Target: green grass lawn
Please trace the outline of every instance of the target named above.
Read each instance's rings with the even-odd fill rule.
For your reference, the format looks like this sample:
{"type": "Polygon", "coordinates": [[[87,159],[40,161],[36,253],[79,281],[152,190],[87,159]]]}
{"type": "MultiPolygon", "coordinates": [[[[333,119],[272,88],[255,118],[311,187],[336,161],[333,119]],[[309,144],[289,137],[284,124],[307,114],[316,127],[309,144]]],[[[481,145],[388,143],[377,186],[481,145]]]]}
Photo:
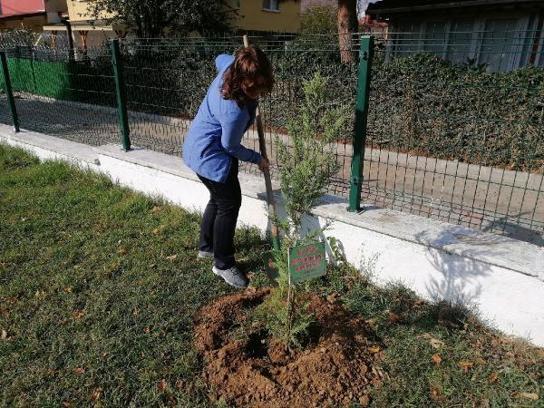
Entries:
{"type": "MultiPolygon", "coordinates": [[[[232,290],[210,272],[210,262],[195,260],[200,216],[116,186],[106,178],[78,170],[59,162],[40,162],[22,151],[0,145],[0,373],[0,405],[5,406],[151,406],[172,405],[192,407],[215,405],[207,399],[207,390],[201,379],[199,358],[192,346],[192,319],[196,310],[214,298],[232,290]]],[[[389,379],[373,393],[373,405],[382,407],[471,406],[510,406],[531,407],[544,406],[544,352],[486,329],[471,315],[446,305],[422,303],[411,291],[398,284],[379,289],[366,278],[354,278],[351,268],[344,266],[331,271],[328,277],[314,284],[314,289],[325,294],[339,292],[346,307],[370,320],[384,346],[383,368],[389,379]]],[[[241,229],[237,234],[236,242],[242,262],[262,283],[265,279],[262,255],[268,248],[255,230],[241,229]]]]}

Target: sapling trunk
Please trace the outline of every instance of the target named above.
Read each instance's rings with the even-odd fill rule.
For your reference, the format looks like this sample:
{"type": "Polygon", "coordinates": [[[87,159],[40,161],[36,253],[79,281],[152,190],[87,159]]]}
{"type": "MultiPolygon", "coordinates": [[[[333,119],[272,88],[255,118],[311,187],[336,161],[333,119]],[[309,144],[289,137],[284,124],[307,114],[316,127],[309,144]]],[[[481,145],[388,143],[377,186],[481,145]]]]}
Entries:
{"type": "MultiPolygon", "coordinates": [[[[294,293],[292,295],[292,291],[291,276],[289,272],[288,275],[288,282],[287,305],[287,336],[288,340],[291,336],[292,320],[292,297],[294,293]]],[[[285,346],[287,352],[290,352],[290,342],[287,342],[285,346]]]]}

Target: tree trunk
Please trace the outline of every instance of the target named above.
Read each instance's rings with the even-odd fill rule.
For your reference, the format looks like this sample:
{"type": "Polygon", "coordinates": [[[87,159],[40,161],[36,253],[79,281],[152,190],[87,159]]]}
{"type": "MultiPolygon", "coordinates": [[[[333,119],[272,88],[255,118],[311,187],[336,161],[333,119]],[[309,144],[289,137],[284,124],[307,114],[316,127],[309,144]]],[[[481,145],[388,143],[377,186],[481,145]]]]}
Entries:
{"type": "Polygon", "coordinates": [[[357,27],[357,13],[356,8],[357,0],[338,0],[338,4],[337,19],[339,43],[341,59],[342,63],[348,63],[353,61],[354,57],[351,45],[351,36],[357,27]]]}

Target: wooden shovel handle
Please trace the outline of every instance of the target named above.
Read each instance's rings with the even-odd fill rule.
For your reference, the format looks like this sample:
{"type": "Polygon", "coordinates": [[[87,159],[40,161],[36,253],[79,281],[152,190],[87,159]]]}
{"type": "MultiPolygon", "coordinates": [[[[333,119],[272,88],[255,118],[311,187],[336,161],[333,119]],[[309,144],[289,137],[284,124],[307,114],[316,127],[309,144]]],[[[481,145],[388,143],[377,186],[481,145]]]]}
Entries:
{"type": "MultiPolygon", "coordinates": [[[[274,221],[276,217],[276,207],[272,187],[271,179],[269,170],[267,168],[263,173],[265,181],[266,193],[266,198],[268,209],[268,213],[271,220],[271,233],[274,246],[279,245],[278,237],[279,237],[277,226],[274,221]]],[[[260,153],[262,157],[268,160],[264,135],[264,130],[259,107],[257,104],[255,121],[257,128],[259,144],[260,153]]],[[[243,36],[244,47],[249,47],[249,40],[247,35],[243,36]]]]}

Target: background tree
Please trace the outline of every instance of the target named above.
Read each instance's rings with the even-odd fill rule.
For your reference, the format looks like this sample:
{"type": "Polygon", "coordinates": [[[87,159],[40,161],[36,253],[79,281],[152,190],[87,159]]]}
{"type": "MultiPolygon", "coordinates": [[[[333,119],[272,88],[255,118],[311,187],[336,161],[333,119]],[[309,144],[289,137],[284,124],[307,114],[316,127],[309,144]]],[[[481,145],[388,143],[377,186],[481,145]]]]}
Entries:
{"type": "Polygon", "coordinates": [[[109,0],[95,0],[89,3],[88,8],[96,19],[102,19],[112,23],[122,24],[135,31],[136,35],[141,38],[159,38],[171,33],[184,34],[195,31],[200,33],[215,32],[226,32],[230,27],[230,22],[235,15],[235,10],[227,0],[109,0]]]}
{"type": "Polygon", "coordinates": [[[342,63],[352,62],[354,57],[351,47],[351,36],[357,29],[358,24],[357,17],[357,0],[338,0],[337,21],[339,44],[342,63]]]}
{"type": "Polygon", "coordinates": [[[321,6],[314,6],[306,10],[301,17],[301,28],[300,33],[302,36],[325,35],[332,38],[337,32],[337,25],[336,18],[337,10],[334,5],[325,5],[321,6]]]}
{"type": "MultiPolygon", "coordinates": [[[[341,57],[341,61],[345,63],[353,61],[353,54],[351,44],[352,34],[357,31],[358,27],[357,14],[357,8],[358,0],[339,0],[331,4],[319,3],[309,8],[302,14],[301,25],[301,35],[310,38],[316,35],[329,37],[338,36],[339,46],[341,57]]],[[[361,6],[366,8],[367,1],[362,1],[361,6]]],[[[317,42],[324,39],[315,38],[317,42]]]]}

